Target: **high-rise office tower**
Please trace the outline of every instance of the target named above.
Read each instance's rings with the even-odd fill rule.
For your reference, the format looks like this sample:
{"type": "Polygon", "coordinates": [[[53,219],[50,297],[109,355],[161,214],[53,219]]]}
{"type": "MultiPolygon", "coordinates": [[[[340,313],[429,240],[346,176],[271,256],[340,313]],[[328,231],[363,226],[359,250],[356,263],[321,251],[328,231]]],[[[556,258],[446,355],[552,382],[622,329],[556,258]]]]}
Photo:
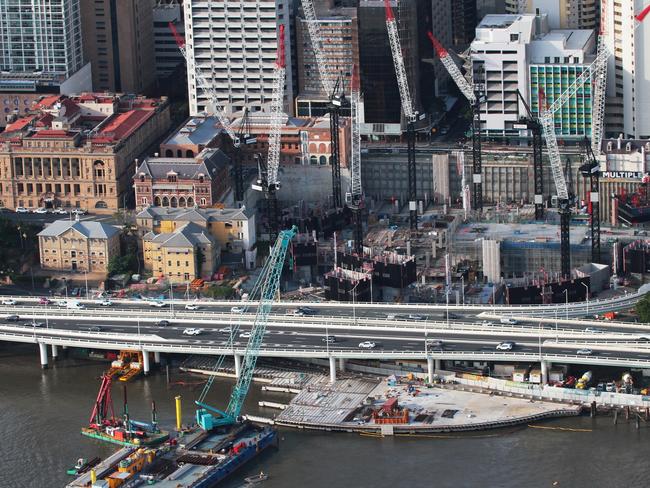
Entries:
{"type": "Polygon", "coordinates": [[[278,25],[283,24],[285,28],[286,61],[287,69],[285,92],[285,109],[288,113],[293,114],[294,82],[294,53],[291,40],[294,34],[293,23],[295,19],[294,0],[255,0],[219,2],[202,0],[184,0],[185,32],[189,60],[187,68],[190,114],[195,115],[205,110],[208,101],[207,96],[197,84],[194,73],[197,66],[217,93],[221,105],[227,113],[241,112],[246,107],[252,111],[258,111],[271,102],[274,64],[276,60],[278,25]]]}
{"type": "Polygon", "coordinates": [[[520,0],[505,0],[505,8],[507,13],[528,13],[541,14],[546,13],[548,16],[549,27],[552,29],[595,29],[598,25],[598,17],[600,0],[528,0],[526,7],[525,12],[518,12],[520,0]]]}
{"type": "Polygon", "coordinates": [[[174,26],[180,35],[184,37],[184,22],[182,12],[182,0],[157,0],[153,13],[154,37],[156,76],[160,80],[168,77],[173,74],[180,65],[186,63],[179,49],[169,26],[170,22],[174,26]]]}
{"type": "Polygon", "coordinates": [[[45,94],[71,94],[92,90],[91,67],[90,63],[84,64],[82,41],[80,7],[81,0],[0,0],[0,128],[12,122],[29,111],[36,100],[45,94]]]}
{"type": "Polygon", "coordinates": [[[84,42],[84,57],[92,63],[94,89],[115,92],[123,92],[142,93],[154,82],[155,72],[153,29],[153,0],[82,0],[81,5],[82,23],[84,42]]]}
{"type": "Polygon", "coordinates": [[[636,28],[635,14],[639,13],[648,3],[644,0],[602,0],[601,21],[609,49],[614,54],[609,58],[607,88],[606,133],[612,137],[622,133],[625,138],[635,139],[650,138],[650,28],[648,20],[636,28]]]}
{"type": "Polygon", "coordinates": [[[0,4],[0,70],[15,73],[49,73],[61,75],[67,79],[83,67],[83,60],[80,11],[80,0],[2,0],[0,4]]]}

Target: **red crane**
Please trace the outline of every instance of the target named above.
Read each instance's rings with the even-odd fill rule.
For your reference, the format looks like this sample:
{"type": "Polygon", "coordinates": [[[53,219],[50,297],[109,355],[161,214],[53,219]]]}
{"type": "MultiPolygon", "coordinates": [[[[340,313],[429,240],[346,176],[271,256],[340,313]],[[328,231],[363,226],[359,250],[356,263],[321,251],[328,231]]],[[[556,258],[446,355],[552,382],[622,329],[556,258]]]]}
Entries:
{"type": "Polygon", "coordinates": [[[116,422],[113,403],[111,395],[111,389],[112,377],[106,374],[102,374],[102,380],[96,400],[89,420],[90,426],[114,425],[116,422]]]}

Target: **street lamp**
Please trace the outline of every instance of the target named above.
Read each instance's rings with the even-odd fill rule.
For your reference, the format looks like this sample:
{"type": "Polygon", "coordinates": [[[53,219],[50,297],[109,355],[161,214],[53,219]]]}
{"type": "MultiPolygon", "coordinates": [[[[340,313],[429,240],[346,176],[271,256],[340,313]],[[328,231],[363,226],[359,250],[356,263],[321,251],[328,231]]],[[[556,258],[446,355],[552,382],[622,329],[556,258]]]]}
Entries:
{"type": "Polygon", "coordinates": [[[565,310],[566,316],[566,320],[568,320],[568,294],[569,290],[567,289],[565,289],[564,292],[566,300],[565,310]]]}
{"type": "Polygon", "coordinates": [[[355,302],[356,294],[356,290],[357,286],[362,282],[358,281],[356,285],[351,289],[353,305],[353,321],[355,326],[357,325],[356,312],[356,300],[355,302]]]}
{"type": "Polygon", "coordinates": [[[589,285],[583,282],[580,282],[580,284],[586,288],[586,297],[587,311],[587,315],[589,315],[589,297],[590,299],[589,292],[590,292],[589,285]]]}
{"type": "Polygon", "coordinates": [[[172,318],[174,317],[173,300],[173,284],[170,280],[170,291],[169,289],[170,297],[170,313],[172,318]]]}
{"type": "Polygon", "coordinates": [[[449,294],[451,290],[448,287],[445,293],[446,301],[446,322],[448,328],[450,326],[449,321],[449,294]]]}

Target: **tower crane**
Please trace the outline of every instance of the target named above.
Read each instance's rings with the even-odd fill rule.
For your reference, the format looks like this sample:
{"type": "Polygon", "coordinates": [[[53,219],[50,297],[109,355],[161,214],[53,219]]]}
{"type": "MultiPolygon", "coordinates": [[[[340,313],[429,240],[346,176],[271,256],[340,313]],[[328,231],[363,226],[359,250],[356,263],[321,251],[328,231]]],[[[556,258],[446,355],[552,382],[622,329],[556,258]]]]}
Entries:
{"type": "MultiPolygon", "coordinates": [[[[254,370],[261,347],[270,313],[279,288],[281,275],[290,241],[296,234],[298,229],[294,225],[291,229],[280,231],[278,237],[249,297],[249,303],[259,295],[259,304],[256,310],[250,337],[247,343],[239,376],[234,386],[226,410],[220,410],[205,403],[207,397],[216,375],[211,375],[195,403],[199,407],[196,411],[196,422],[205,430],[210,430],[217,426],[234,424],[239,417],[253,377],[254,370]]],[[[223,362],[223,356],[217,360],[213,371],[217,370],[223,362]]],[[[230,346],[237,331],[231,331],[230,346]]]]}
{"type": "MultiPolygon", "coordinates": [[[[542,128],[538,119],[532,115],[529,105],[518,89],[517,92],[518,96],[525,108],[528,116],[520,119],[519,123],[512,126],[515,129],[531,130],[533,145],[534,192],[535,220],[542,220],[544,217],[543,187],[542,151],[543,147],[542,138],[542,128]]],[[[540,107],[543,96],[540,90],[540,107]]]]}
{"type": "MultiPolygon", "coordinates": [[[[239,133],[235,133],[235,131],[230,120],[219,103],[217,92],[209,82],[194,62],[195,69],[193,74],[197,84],[207,95],[214,115],[230,139],[234,149],[234,159],[235,193],[234,197],[236,202],[243,202],[244,198],[244,191],[242,165],[242,150],[241,146],[242,142],[247,145],[256,143],[256,139],[250,136],[250,132],[245,132],[249,125],[242,120],[239,133]]],[[[178,32],[174,24],[170,21],[168,25],[172,33],[179,49],[188,66],[191,64],[184,39],[178,32]]],[[[244,119],[247,119],[247,112],[245,110],[244,119]]]]}
{"type": "Polygon", "coordinates": [[[481,119],[480,108],[483,98],[483,86],[479,83],[472,85],[463,75],[458,67],[447,51],[433,34],[432,32],[428,32],[428,36],[440,60],[461,92],[470,103],[472,110],[472,176],[473,180],[472,195],[472,206],[474,210],[481,212],[483,208],[482,175],[481,119]]]}
{"type": "MultiPolygon", "coordinates": [[[[561,276],[567,278],[570,274],[570,228],[571,204],[563,172],[560,153],[555,132],[554,114],[590,80],[595,80],[597,85],[602,82],[601,77],[606,71],[606,64],[611,53],[604,42],[599,42],[599,48],[595,59],[574,81],[560,96],[556,98],[550,106],[544,109],[540,108],[540,115],[539,119],[542,126],[544,138],[546,141],[553,179],[555,183],[558,199],[560,217],[561,253],[561,276]]],[[[635,30],[650,12],[650,4],[641,13],[635,16],[637,23],[635,30]]],[[[599,90],[599,99],[594,101],[600,105],[604,104],[604,84],[599,90]]],[[[602,126],[595,131],[602,137],[602,126]]],[[[594,241],[600,237],[592,235],[592,247],[594,241]]],[[[598,199],[597,191],[592,198],[598,199]]],[[[592,147],[595,142],[592,137],[592,147]]],[[[592,219],[592,224],[596,225],[592,219]]]]}
{"type": "Polygon", "coordinates": [[[414,108],[410,92],[399,35],[397,23],[390,4],[390,0],[384,0],[385,7],[387,31],[393,59],[401,102],[402,110],[407,123],[407,157],[408,185],[409,213],[410,230],[417,230],[417,186],[415,152],[415,125],[418,115],[414,108]]]}
{"type": "Polygon", "coordinates": [[[351,163],[350,167],[351,171],[350,204],[353,214],[354,226],[354,240],[355,252],[360,256],[363,251],[363,233],[362,214],[364,206],[361,178],[361,161],[360,120],[361,100],[359,75],[357,66],[353,66],[352,70],[351,91],[351,163]]]}
{"type": "Polygon", "coordinates": [[[272,97],[270,108],[270,129],[268,141],[268,153],[265,168],[261,163],[259,169],[259,177],[251,187],[255,190],[264,192],[267,199],[270,241],[273,242],[278,234],[279,226],[279,213],[276,193],[281,187],[278,177],[281,143],[281,132],[284,115],[284,88],[286,76],[286,67],[284,25],[280,23],[278,37],[277,57],[274,69],[272,97]]]}
{"type": "Polygon", "coordinates": [[[327,74],[327,62],[323,50],[324,41],[316,15],[313,0],[300,0],[306,20],[309,35],[316,62],[320,82],[324,92],[329,96],[328,109],[330,117],[330,158],[332,169],[332,203],[335,208],[342,208],[341,184],[339,126],[340,110],[345,101],[345,97],[340,75],[334,84],[327,74]]]}

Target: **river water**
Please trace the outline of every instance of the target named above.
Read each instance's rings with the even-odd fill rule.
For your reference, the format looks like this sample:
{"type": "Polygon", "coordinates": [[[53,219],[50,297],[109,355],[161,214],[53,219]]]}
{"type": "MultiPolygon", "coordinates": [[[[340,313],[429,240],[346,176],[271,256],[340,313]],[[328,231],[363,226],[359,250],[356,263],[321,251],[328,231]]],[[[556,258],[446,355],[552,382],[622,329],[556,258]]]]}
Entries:
{"type": "MultiPolygon", "coordinates": [[[[545,422],[543,426],[588,429],[590,433],[522,428],[451,437],[391,438],[378,439],[349,434],[329,434],[281,430],[281,448],[277,451],[268,451],[223,486],[230,488],[241,486],[243,477],[265,470],[271,475],[264,488],[293,487],[327,488],[334,487],[552,487],[644,487],[649,486],[650,426],[636,430],[632,424],[620,423],[615,426],[610,417],[591,418],[581,417],[545,422]]],[[[3,344],[0,349],[0,488],[36,488],[63,487],[70,478],[64,472],[80,457],[106,456],[114,450],[112,446],[81,436],[78,429],[87,422],[99,384],[98,379],[107,364],[83,360],[63,359],[46,371],[41,371],[36,348],[3,344]]],[[[184,421],[192,421],[192,399],[198,395],[197,386],[167,386],[165,375],[160,373],[131,382],[128,387],[129,409],[133,418],[148,420],[152,400],[156,401],[162,427],[172,427],[174,420],[174,395],[183,395],[184,421]]],[[[214,384],[207,403],[225,406],[232,383],[225,380],[214,384]]],[[[256,385],[249,395],[246,411],[269,416],[274,412],[261,410],[256,406],[261,394],[256,385]]],[[[121,411],[122,391],[114,386],[113,393],[116,410],[121,411]]],[[[263,393],[265,399],[288,403],[287,395],[263,393]]],[[[197,381],[192,377],[172,375],[172,380],[197,381]]]]}

